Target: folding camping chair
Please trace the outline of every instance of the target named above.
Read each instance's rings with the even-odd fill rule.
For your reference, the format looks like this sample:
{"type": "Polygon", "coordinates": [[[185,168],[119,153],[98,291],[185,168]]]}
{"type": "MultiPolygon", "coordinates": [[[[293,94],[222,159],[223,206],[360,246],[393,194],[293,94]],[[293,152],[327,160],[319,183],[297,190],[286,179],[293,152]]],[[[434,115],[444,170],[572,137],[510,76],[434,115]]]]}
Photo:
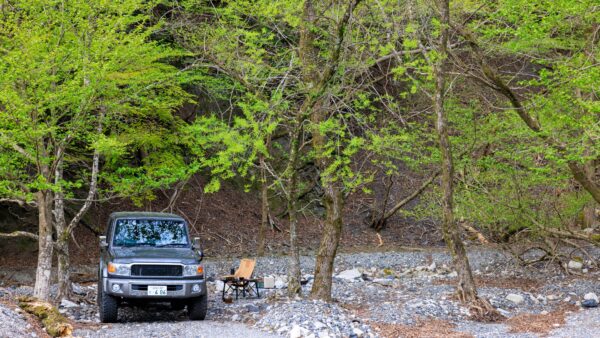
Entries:
{"type": "Polygon", "coordinates": [[[252,277],[256,261],[251,259],[242,259],[238,268],[233,275],[223,276],[221,280],[224,284],[222,294],[222,299],[225,300],[225,296],[230,290],[235,293],[237,300],[239,295],[240,290],[244,298],[247,295],[256,294],[257,298],[260,298],[259,288],[257,279],[253,279],[252,277]]]}

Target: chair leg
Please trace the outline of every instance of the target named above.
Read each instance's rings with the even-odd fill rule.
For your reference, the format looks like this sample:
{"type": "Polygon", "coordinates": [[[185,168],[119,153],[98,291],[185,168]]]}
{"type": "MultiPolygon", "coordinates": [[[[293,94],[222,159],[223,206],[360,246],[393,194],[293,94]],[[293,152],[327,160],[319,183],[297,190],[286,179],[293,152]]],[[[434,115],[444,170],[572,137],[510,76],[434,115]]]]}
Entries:
{"type": "Polygon", "coordinates": [[[255,286],[257,295],[257,298],[260,298],[260,295],[258,282],[255,282],[255,286]]]}
{"type": "Polygon", "coordinates": [[[227,283],[224,283],[223,285],[222,294],[222,298],[223,302],[225,300],[225,296],[226,292],[227,283]]]}

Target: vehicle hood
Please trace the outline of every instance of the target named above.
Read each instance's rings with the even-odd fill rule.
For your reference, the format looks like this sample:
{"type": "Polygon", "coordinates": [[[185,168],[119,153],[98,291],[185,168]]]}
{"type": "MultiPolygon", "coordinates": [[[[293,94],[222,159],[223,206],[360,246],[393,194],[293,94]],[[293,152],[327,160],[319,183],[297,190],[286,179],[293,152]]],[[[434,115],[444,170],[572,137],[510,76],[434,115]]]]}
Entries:
{"type": "Polygon", "coordinates": [[[124,247],[122,248],[113,248],[111,251],[111,255],[115,263],[172,263],[193,264],[199,262],[199,256],[195,251],[190,248],[164,248],[142,247],[124,247]]]}

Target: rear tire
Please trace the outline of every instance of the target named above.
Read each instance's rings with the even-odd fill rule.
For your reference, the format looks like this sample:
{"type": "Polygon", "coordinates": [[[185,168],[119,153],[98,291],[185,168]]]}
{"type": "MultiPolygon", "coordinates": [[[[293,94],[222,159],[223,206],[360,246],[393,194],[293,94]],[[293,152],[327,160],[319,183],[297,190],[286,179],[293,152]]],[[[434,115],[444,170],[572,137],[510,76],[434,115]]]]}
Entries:
{"type": "Polygon", "coordinates": [[[98,301],[99,313],[100,321],[104,323],[112,323],[117,321],[118,317],[118,302],[116,298],[106,293],[102,290],[101,283],[99,283],[98,288],[98,301]]]}
{"type": "Polygon", "coordinates": [[[188,312],[188,316],[190,320],[204,320],[206,316],[207,312],[207,295],[202,295],[202,296],[192,299],[188,304],[187,308],[188,312]]]}

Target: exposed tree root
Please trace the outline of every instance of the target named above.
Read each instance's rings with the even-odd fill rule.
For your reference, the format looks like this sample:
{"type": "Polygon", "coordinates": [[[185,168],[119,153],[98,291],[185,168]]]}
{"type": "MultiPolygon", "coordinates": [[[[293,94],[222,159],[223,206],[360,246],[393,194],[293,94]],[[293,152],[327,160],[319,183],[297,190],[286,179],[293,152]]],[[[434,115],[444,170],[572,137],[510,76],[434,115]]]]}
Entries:
{"type": "Polygon", "coordinates": [[[73,329],[67,318],[60,314],[57,308],[46,302],[44,302],[32,297],[18,297],[19,307],[20,307],[27,312],[33,314],[41,320],[49,335],[56,337],[67,337],[71,336],[73,329]]]}
{"type": "Polygon", "coordinates": [[[481,322],[496,322],[501,321],[506,318],[498,312],[487,300],[478,297],[473,301],[472,301],[467,304],[469,309],[471,319],[481,322]]]}

